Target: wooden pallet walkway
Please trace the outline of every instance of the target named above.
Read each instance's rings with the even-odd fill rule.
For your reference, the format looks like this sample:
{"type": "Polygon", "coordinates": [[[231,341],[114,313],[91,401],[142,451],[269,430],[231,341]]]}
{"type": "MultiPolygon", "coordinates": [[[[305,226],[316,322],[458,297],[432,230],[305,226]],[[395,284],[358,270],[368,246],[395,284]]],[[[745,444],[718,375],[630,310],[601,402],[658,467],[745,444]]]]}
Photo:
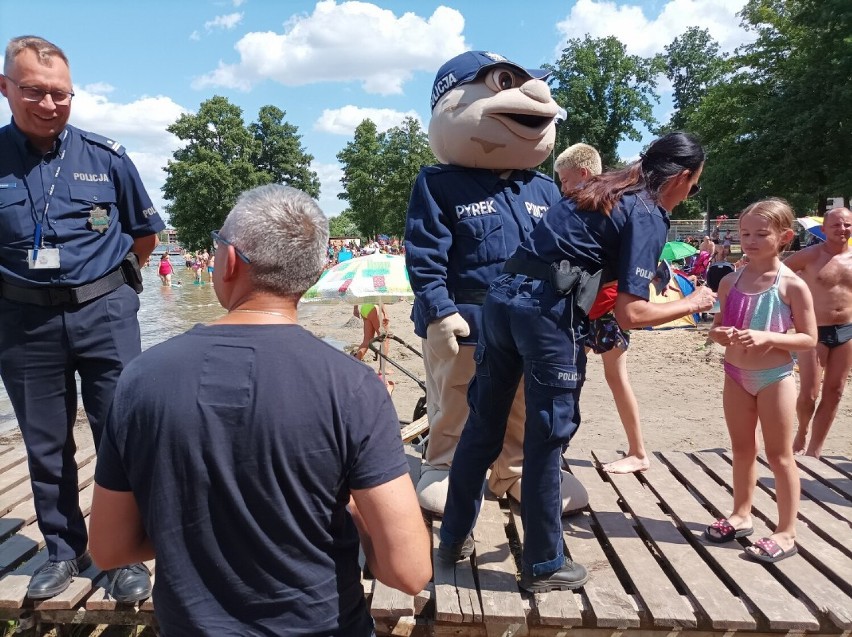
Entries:
{"type": "MultiPolygon", "coordinates": [[[[742,555],[749,542],[769,533],[776,514],[772,474],[761,457],[754,503],[755,536],[720,545],[705,542],[702,531],[710,521],[727,513],[731,505],[731,456],[725,449],[692,453],[658,452],[649,472],[619,476],[604,474],[598,465],[619,456],[613,452],[570,453],[569,468],[589,490],[590,505],[582,512],[563,518],[567,554],[590,569],[591,579],[581,590],[530,595],[517,588],[518,554],[524,535],[517,503],[486,498],[474,535],[476,550],[471,559],[449,567],[436,561],[433,581],[417,596],[406,595],[367,578],[363,583],[379,635],[423,635],[604,636],[667,637],[675,633],[695,637],[742,632],[751,635],[851,635],[852,626],[852,460],[846,457],[798,458],[803,488],[797,542],[800,555],[771,566],[754,563],[742,555]]],[[[150,599],[137,606],[117,604],[107,593],[103,574],[93,567],[76,578],[70,588],[59,596],[33,604],[25,598],[30,576],[47,557],[37,528],[23,449],[0,447],[0,618],[14,618],[30,612],[40,623],[157,625],[150,599]]],[[[89,513],[94,469],[94,449],[78,451],[82,508],[89,513]]],[[[437,547],[441,519],[426,519],[437,547]]],[[[412,476],[419,473],[419,455],[408,447],[412,476]]]]}

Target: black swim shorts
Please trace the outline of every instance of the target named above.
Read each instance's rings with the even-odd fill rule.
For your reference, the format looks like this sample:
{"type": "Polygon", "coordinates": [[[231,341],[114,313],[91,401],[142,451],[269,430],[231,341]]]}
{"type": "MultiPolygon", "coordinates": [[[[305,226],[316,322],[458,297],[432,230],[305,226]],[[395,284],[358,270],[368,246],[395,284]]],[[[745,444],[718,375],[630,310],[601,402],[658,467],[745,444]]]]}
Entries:
{"type": "Polygon", "coordinates": [[[852,339],[852,323],[846,323],[848,324],[840,325],[818,326],[818,342],[825,345],[830,349],[840,346],[852,339]]]}

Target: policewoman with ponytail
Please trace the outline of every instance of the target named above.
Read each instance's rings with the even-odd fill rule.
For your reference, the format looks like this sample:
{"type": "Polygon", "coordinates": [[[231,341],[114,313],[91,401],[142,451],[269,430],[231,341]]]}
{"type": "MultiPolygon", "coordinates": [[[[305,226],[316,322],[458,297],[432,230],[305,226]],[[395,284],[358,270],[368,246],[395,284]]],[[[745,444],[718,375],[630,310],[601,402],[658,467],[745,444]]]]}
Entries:
{"type": "Polygon", "coordinates": [[[602,283],[618,280],[615,316],[624,330],[656,325],[687,314],[710,310],[716,294],[703,286],[683,299],[664,304],[649,303],[649,290],[669,228],[668,214],[679,203],[698,192],[705,154],[700,144],[691,135],[677,132],[655,140],[637,162],[625,168],[597,176],[550,208],[490,287],[483,309],[482,327],[475,353],[476,373],[468,392],[470,411],[451,468],[448,500],[442,524],[439,557],[446,562],[462,560],[473,552],[472,533],[479,510],[486,471],[500,452],[510,406],[521,376],[525,379],[526,412],[522,493],[522,518],[525,532],[520,587],[531,592],[579,588],[589,579],[585,568],[563,554],[560,491],[561,453],[580,425],[579,399],[587,365],[584,344],[588,327],[587,312],[602,283]]]}

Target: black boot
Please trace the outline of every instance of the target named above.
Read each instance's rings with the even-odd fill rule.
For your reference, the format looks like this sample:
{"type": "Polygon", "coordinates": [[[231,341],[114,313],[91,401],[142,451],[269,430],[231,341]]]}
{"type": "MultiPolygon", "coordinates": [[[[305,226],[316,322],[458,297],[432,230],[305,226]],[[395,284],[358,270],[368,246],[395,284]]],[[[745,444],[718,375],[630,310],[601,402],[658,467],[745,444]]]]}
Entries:
{"type": "Polygon", "coordinates": [[[437,550],[438,558],[445,563],[453,563],[461,561],[470,557],[474,551],[475,545],[472,535],[469,535],[461,542],[449,544],[441,541],[437,550]]]}
{"type": "Polygon", "coordinates": [[[562,567],[556,571],[535,576],[525,573],[521,575],[520,587],[528,592],[541,593],[553,590],[572,590],[580,587],[588,581],[589,576],[585,567],[566,558],[562,567]]]}

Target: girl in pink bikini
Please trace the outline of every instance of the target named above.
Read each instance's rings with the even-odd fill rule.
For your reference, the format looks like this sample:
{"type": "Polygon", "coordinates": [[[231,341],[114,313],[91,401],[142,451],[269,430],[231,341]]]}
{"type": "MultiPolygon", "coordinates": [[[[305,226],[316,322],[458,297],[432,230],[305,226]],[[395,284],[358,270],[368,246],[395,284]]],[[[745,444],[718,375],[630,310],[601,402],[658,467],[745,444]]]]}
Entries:
{"type": "Polygon", "coordinates": [[[732,445],[734,510],[730,516],[716,521],[705,530],[707,541],[722,543],[753,534],[751,508],[756,481],[755,467],[758,450],[756,429],[760,420],[766,456],[775,478],[778,523],[773,534],[754,543],[746,549],[746,556],[758,561],[773,563],[797,553],[795,531],[800,485],[792,448],[796,394],[791,352],[810,350],[816,344],[816,323],[810,291],[802,279],[780,262],[779,255],[793,237],[794,212],[784,200],[771,198],[750,205],[740,214],[739,227],[743,253],[748,257],[747,265],[721,280],[718,293],[721,306],[709,335],[712,340],[726,347],[723,401],[725,417],[732,445]]]}

